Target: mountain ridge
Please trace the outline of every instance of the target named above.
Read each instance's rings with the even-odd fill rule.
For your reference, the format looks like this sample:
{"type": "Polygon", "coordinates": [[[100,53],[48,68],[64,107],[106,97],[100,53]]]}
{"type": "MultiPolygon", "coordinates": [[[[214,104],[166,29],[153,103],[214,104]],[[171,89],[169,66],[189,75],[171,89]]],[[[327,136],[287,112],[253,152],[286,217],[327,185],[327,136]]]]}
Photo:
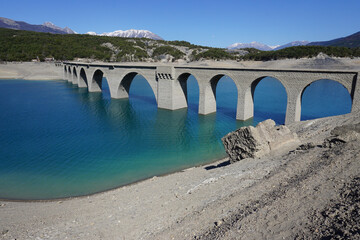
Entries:
{"type": "Polygon", "coordinates": [[[235,49],[250,48],[254,48],[263,51],[270,51],[274,50],[274,51],[289,47],[296,46],[301,46],[306,45],[310,42],[308,41],[294,41],[283,45],[279,45],[271,46],[261,43],[254,41],[255,42],[247,43],[235,43],[229,46],[228,45],[228,49],[235,49]]]}
{"type": "Polygon", "coordinates": [[[345,37],[337,38],[332,40],[326,41],[311,42],[307,45],[312,46],[339,46],[352,48],[356,47],[360,47],[360,31],[353,34],[349,35],[345,37]]]}
{"type": "Polygon", "coordinates": [[[128,38],[146,38],[156,40],[165,40],[156,34],[148,30],[143,30],[129,29],[129,30],[122,31],[124,30],[118,30],[111,32],[107,32],[100,34],[95,33],[97,32],[87,32],[86,34],[90,35],[103,36],[121,37],[128,38]]]}
{"type": "Polygon", "coordinates": [[[46,22],[40,25],[32,24],[30,24],[26,22],[21,21],[17,21],[10,19],[2,17],[0,17],[0,28],[5,28],[17,30],[22,30],[40,32],[50,33],[61,34],[75,34],[76,32],[67,27],[63,28],[57,26],[50,22],[46,22]]]}

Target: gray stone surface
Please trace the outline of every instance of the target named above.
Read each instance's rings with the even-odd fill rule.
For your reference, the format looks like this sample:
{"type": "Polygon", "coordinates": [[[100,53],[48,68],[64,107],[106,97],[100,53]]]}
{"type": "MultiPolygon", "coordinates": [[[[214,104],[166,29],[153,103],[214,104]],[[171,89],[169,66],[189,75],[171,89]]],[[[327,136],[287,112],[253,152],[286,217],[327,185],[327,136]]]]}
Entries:
{"type": "Polygon", "coordinates": [[[275,150],[285,145],[286,144],[298,142],[298,139],[296,133],[292,133],[286,126],[275,126],[275,122],[269,119],[260,123],[256,127],[250,126],[241,128],[235,131],[231,132],[222,138],[223,143],[226,151],[230,158],[230,162],[235,162],[247,158],[251,158],[260,157],[268,153],[272,150],[275,150]]]}

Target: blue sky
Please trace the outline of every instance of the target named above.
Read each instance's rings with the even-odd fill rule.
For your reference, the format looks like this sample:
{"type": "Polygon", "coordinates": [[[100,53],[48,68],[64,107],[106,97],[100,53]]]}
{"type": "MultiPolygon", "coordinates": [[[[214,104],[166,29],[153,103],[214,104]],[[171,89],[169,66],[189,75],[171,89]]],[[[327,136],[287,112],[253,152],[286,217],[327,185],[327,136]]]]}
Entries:
{"type": "Polygon", "coordinates": [[[299,40],[319,41],[332,39],[345,36],[360,31],[360,0],[304,0],[300,1],[286,0],[249,0],[245,1],[221,0],[217,1],[209,0],[184,0],[180,1],[166,0],[131,0],[125,1],[103,0],[99,1],[89,0],[0,0],[0,16],[33,24],[41,24],[47,20],[61,27],[67,26],[79,33],[85,33],[89,31],[94,31],[98,33],[109,32],[116,30],[139,29],[144,29],[152,31],[166,40],[185,40],[195,44],[219,47],[225,47],[236,42],[246,43],[256,41],[270,45],[284,44],[292,41],[299,40]]]}

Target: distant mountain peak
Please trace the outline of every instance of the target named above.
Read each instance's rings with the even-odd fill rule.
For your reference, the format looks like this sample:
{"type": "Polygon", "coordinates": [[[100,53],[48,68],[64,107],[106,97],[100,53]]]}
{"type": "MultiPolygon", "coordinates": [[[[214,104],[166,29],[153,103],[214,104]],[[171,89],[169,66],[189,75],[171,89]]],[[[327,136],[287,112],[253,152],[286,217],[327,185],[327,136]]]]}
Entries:
{"type": "Polygon", "coordinates": [[[49,27],[57,27],[51,22],[44,22],[42,25],[49,27]]]}
{"type": "Polygon", "coordinates": [[[307,45],[311,46],[315,45],[326,46],[339,46],[352,48],[356,47],[360,47],[360,32],[357,32],[355,33],[345,37],[334,39],[329,41],[313,42],[312,42],[307,45]]]}
{"type": "Polygon", "coordinates": [[[55,25],[51,22],[44,22],[42,25],[46,27],[60,31],[62,31],[68,34],[76,34],[76,32],[75,32],[71,29],[68,27],[62,28],[55,25]]]}
{"type": "Polygon", "coordinates": [[[10,26],[16,27],[20,25],[15,21],[7,18],[0,17],[0,23],[2,23],[6,24],[10,26]]]}
{"type": "Polygon", "coordinates": [[[122,31],[124,30],[117,30],[112,32],[108,32],[100,34],[91,31],[86,33],[87,34],[91,35],[108,36],[116,37],[133,38],[147,38],[157,40],[163,40],[161,37],[155,34],[148,30],[143,30],[129,29],[129,30],[122,31]]]}
{"type": "Polygon", "coordinates": [[[249,48],[253,48],[264,51],[278,50],[289,47],[296,46],[306,45],[310,42],[306,41],[296,41],[288,43],[289,44],[270,46],[254,41],[250,43],[235,43],[229,46],[228,49],[234,49],[249,48]]]}
{"type": "Polygon", "coordinates": [[[301,46],[306,45],[310,42],[308,41],[295,41],[282,45],[280,45],[273,50],[279,50],[284,48],[296,46],[301,46]]]}
{"type": "Polygon", "coordinates": [[[37,25],[31,24],[21,21],[15,21],[11,19],[0,17],[0,28],[6,28],[18,30],[22,30],[40,32],[45,32],[61,34],[72,34],[77,33],[67,27],[63,28],[57,26],[50,22],[46,22],[41,25],[37,25]]]}
{"type": "Polygon", "coordinates": [[[228,49],[234,49],[251,48],[255,48],[259,50],[268,51],[272,50],[273,49],[269,46],[265,44],[254,41],[250,43],[235,43],[229,46],[228,49]]]}

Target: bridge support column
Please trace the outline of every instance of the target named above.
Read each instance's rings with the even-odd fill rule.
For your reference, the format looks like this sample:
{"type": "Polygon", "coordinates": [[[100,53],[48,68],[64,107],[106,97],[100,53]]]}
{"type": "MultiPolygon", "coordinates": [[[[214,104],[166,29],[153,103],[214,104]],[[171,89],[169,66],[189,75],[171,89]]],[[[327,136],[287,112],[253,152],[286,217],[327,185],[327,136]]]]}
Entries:
{"type": "Polygon", "coordinates": [[[356,77],[355,82],[353,85],[354,91],[353,89],[352,104],[351,112],[360,111],[360,72],[358,72],[356,77]]]}
{"type": "Polygon", "coordinates": [[[174,67],[164,66],[160,66],[156,68],[157,88],[157,92],[158,108],[161,108],[171,110],[175,110],[187,107],[187,102],[185,94],[184,87],[186,87],[186,82],[183,87],[180,82],[174,79],[175,71],[174,67]]]}
{"type": "Polygon", "coordinates": [[[86,71],[85,71],[88,78],[88,91],[91,92],[101,92],[102,90],[100,86],[97,83],[102,81],[103,74],[96,73],[94,70],[88,70],[86,71]]]}
{"type": "Polygon", "coordinates": [[[74,69],[71,76],[71,81],[74,85],[78,85],[78,77],[76,73],[75,74],[74,69]]]}
{"type": "Polygon", "coordinates": [[[238,88],[238,95],[237,106],[236,119],[244,121],[249,119],[253,117],[254,113],[254,103],[252,94],[251,89],[248,89],[238,88]]]}
{"type": "Polygon", "coordinates": [[[214,86],[212,86],[210,82],[204,81],[198,81],[203,83],[201,84],[199,84],[199,114],[205,115],[208,114],[216,112],[216,98],[215,93],[213,89],[215,89],[214,86]]]}
{"type": "Polygon", "coordinates": [[[288,93],[288,97],[286,113],[285,121],[285,125],[290,124],[294,122],[300,121],[301,113],[301,90],[299,89],[294,89],[293,91],[289,91],[288,93]]]}
{"type": "Polygon", "coordinates": [[[63,79],[67,81],[68,81],[68,74],[67,69],[65,69],[67,70],[63,69],[63,79]]]}
{"type": "Polygon", "coordinates": [[[121,77],[121,73],[119,72],[115,72],[115,70],[109,70],[105,72],[106,79],[109,87],[110,93],[111,98],[118,99],[127,98],[129,97],[129,93],[130,86],[126,86],[126,88],[121,84],[120,84],[122,79],[120,79],[121,77]]]}
{"type": "Polygon", "coordinates": [[[82,76],[81,74],[81,70],[78,74],[78,78],[77,80],[79,89],[80,88],[86,88],[87,86],[86,81],[88,80],[85,80],[86,76],[84,73],[85,76],[82,76]]]}

